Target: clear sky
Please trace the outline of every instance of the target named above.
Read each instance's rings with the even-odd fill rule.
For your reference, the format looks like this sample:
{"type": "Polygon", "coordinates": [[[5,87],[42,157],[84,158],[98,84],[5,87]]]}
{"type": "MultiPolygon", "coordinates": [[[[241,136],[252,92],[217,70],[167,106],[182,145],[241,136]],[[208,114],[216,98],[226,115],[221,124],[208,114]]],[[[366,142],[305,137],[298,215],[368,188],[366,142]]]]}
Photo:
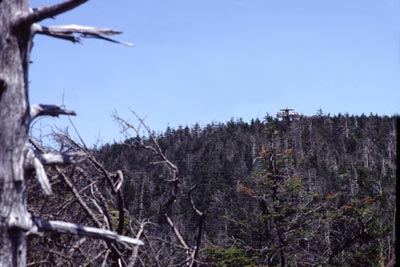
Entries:
{"type": "MultiPolygon", "coordinates": [[[[167,126],[192,125],[197,122],[204,125],[213,121],[224,122],[234,118],[243,118],[246,122],[252,118],[263,118],[266,113],[274,114],[281,108],[288,106],[305,115],[313,115],[320,108],[326,113],[370,114],[392,115],[400,111],[400,0],[115,0],[111,1],[91,0],[86,4],[53,20],[45,20],[42,25],[78,24],[119,29],[125,32],[116,39],[135,43],[135,47],[131,48],[97,40],[85,39],[83,45],[77,45],[64,41],[36,35],[32,57],[33,63],[30,70],[30,103],[63,104],[79,113],[77,117],[72,118],[86,142],[91,145],[99,139],[104,143],[122,140],[118,126],[109,115],[115,110],[124,118],[133,119],[128,108],[135,110],[140,116],[147,116],[146,122],[156,131],[163,131],[167,126]]],[[[40,121],[35,125],[48,129],[54,125],[67,128],[68,120],[48,118],[40,121]]],[[[32,8],[58,2],[48,0],[31,0],[32,8]]]]}

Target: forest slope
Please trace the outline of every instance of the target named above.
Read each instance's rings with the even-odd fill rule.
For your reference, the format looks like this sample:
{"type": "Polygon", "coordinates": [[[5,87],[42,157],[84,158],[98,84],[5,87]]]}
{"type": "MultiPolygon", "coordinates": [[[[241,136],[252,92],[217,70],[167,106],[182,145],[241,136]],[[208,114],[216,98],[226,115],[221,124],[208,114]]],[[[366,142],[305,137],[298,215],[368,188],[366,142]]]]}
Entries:
{"type": "MultiPolygon", "coordinates": [[[[191,207],[188,193],[193,185],[197,186],[191,195],[199,210],[206,212],[200,257],[203,266],[321,266],[381,266],[394,256],[394,223],[395,201],[396,117],[370,115],[354,116],[340,114],[333,116],[322,116],[304,117],[289,122],[267,116],[263,122],[257,119],[247,123],[240,120],[208,125],[170,129],[156,138],[166,157],[178,166],[180,183],[176,202],[169,211],[174,222],[188,242],[194,243],[199,226],[197,216],[191,207]]],[[[171,233],[164,218],[160,214],[165,201],[167,171],[165,165],[155,164],[159,159],[146,149],[136,145],[135,137],[122,143],[106,145],[95,151],[95,155],[111,170],[121,169],[127,177],[124,187],[125,203],[128,210],[138,220],[148,219],[159,226],[148,228],[149,236],[158,236],[153,245],[159,249],[168,247],[168,253],[162,254],[167,258],[175,249],[167,244],[177,239],[171,233]]],[[[141,255],[149,267],[155,265],[145,248],[141,255]]],[[[175,261],[170,259],[162,259],[161,255],[158,260],[167,266],[175,261]]]]}

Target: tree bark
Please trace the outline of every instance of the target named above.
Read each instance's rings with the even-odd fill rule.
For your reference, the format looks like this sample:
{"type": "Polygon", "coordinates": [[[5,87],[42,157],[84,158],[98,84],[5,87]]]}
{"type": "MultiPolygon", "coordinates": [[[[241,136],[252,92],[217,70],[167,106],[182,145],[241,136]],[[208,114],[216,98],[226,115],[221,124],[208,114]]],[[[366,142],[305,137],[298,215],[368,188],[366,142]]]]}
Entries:
{"type": "Polygon", "coordinates": [[[30,118],[28,95],[28,75],[29,55],[31,44],[31,36],[30,27],[19,26],[15,23],[19,15],[29,12],[28,0],[1,0],[0,5],[0,91],[0,266],[26,266],[26,250],[25,231],[29,230],[31,220],[26,208],[24,172],[24,162],[28,147],[28,134],[30,118]]]}

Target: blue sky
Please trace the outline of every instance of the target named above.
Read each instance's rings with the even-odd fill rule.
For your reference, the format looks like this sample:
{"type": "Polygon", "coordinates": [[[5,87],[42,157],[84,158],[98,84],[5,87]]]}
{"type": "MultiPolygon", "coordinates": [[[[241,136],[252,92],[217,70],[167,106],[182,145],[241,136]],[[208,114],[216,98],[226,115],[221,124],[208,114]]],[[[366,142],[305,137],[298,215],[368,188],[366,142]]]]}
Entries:
{"type": "MultiPolygon", "coordinates": [[[[336,114],[340,112],[353,114],[370,113],[392,115],[400,111],[400,0],[191,0],[118,0],[108,1],[92,0],[80,7],[53,20],[45,20],[42,25],[78,24],[119,29],[125,32],[116,39],[136,43],[133,48],[90,39],[84,40],[84,46],[42,36],[35,37],[30,74],[30,93],[31,103],[62,104],[77,111],[78,115],[72,119],[87,143],[92,145],[98,139],[103,143],[122,140],[118,126],[109,115],[115,110],[124,118],[134,121],[128,108],[135,110],[140,116],[147,116],[146,122],[156,131],[163,131],[167,126],[192,125],[197,122],[204,125],[213,121],[224,122],[234,118],[243,118],[246,122],[252,118],[263,118],[266,113],[275,114],[280,108],[289,106],[306,115],[313,115],[320,108],[326,113],[336,114]]],[[[69,125],[68,120],[47,118],[36,123],[36,128],[41,127],[48,130],[55,125],[62,128],[69,125]]],[[[31,5],[35,7],[57,3],[49,0],[31,0],[31,5]]]]}

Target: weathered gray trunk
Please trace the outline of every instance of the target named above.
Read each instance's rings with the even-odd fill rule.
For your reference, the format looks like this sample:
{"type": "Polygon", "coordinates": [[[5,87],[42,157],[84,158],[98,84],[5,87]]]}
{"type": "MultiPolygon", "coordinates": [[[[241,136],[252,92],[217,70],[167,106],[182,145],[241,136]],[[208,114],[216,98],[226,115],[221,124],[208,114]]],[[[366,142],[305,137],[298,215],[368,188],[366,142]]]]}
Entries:
{"type": "MultiPolygon", "coordinates": [[[[76,115],[73,111],[66,110],[62,107],[53,105],[34,105],[32,110],[29,105],[28,94],[28,78],[29,56],[33,35],[37,33],[74,42],[80,42],[79,34],[83,37],[92,37],[126,45],[132,45],[111,39],[105,36],[118,34],[121,32],[106,28],[102,29],[85,26],[75,25],[44,27],[36,23],[48,18],[67,12],[89,0],[69,0],[50,6],[30,10],[28,0],[0,0],[0,267],[22,267],[26,266],[26,234],[31,231],[54,232],[88,236],[105,240],[109,242],[137,245],[143,244],[140,240],[120,235],[111,231],[56,221],[33,220],[27,211],[25,196],[25,172],[35,170],[36,176],[45,194],[52,194],[51,187],[42,164],[67,164],[76,163],[73,159],[75,155],[42,155],[38,157],[29,147],[28,140],[29,125],[32,119],[38,116],[76,115]]],[[[117,250],[117,255],[121,254],[116,247],[112,245],[113,250],[117,250]]],[[[120,221],[124,221],[123,216],[120,221]]]]}
{"type": "Polygon", "coordinates": [[[27,13],[29,9],[28,0],[0,0],[0,266],[26,266],[26,249],[25,232],[15,225],[23,226],[28,220],[25,197],[24,162],[28,144],[28,134],[30,119],[27,83],[30,43],[31,38],[29,28],[16,28],[13,24],[19,14],[27,13]]]}

